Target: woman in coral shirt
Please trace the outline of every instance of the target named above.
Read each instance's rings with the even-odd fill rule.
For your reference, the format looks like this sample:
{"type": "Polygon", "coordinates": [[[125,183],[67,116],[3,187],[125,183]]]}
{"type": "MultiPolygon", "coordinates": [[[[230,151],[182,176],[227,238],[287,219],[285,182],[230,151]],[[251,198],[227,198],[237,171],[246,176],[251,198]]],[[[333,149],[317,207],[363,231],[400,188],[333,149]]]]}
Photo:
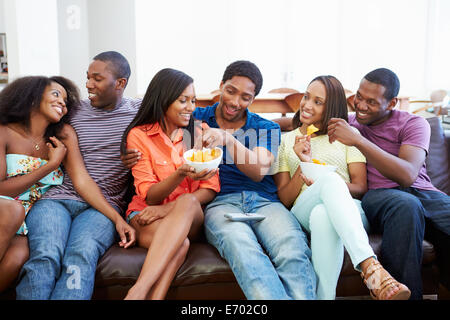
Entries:
{"type": "Polygon", "coordinates": [[[195,108],[195,93],[192,78],[180,71],[169,69],[163,69],[155,75],[149,85],[138,113],[125,132],[122,141],[122,154],[127,149],[137,149],[141,154],[141,158],[132,168],[136,193],[129,205],[126,215],[129,222],[137,231],[137,240],[139,245],[148,249],[147,256],[136,284],[129,291],[125,299],[163,299],[177,271],[184,261],[189,247],[189,240],[197,236],[203,224],[203,205],[211,201],[220,190],[217,170],[195,173],[193,168],[184,163],[183,152],[192,147],[182,138],[187,126],[193,128],[192,112],[195,108]]]}

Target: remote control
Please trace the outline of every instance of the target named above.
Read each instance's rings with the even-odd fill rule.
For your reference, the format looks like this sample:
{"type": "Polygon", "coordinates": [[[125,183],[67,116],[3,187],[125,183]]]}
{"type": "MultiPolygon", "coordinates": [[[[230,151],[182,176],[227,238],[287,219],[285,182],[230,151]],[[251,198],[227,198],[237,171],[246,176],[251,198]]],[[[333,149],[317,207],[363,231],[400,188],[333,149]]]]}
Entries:
{"type": "Polygon", "coordinates": [[[247,213],[248,214],[242,213],[225,213],[224,216],[230,220],[233,221],[259,221],[265,219],[265,216],[257,214],[247,213]]]}

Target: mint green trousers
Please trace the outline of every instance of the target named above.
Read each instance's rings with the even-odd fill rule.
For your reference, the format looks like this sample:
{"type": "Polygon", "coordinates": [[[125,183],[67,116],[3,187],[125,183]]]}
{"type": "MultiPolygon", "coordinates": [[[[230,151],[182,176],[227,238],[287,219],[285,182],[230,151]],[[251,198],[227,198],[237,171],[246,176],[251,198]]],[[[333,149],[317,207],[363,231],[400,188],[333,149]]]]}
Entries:
{"type": "Polygon", "coordinates": [[[369,228],[369,224],[361,206],[361,201],[352,198],[347,186],[343,179],[333,171],[321,177],[300,194],[291,210],[306,231],[310,233],[312,257],[312,263],[317,276],[317,299],[328,300],[334,300],[336,295],[336,288],[343,262],[345,246],[355,269],[360,272],[359,264],[367,258],[376,257],[369,243],[367,232],[369,228]]]}

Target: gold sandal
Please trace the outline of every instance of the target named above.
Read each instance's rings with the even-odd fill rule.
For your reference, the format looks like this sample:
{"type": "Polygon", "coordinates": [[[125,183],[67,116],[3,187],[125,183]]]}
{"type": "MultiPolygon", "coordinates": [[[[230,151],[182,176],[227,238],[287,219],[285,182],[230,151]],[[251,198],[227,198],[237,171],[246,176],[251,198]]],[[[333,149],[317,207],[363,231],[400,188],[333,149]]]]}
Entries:
{"type": "Polygon", "coordinates": [[[376,300],[408,300],[411,293],[407,286],[395,280],[383,267],[378,261],[374,259],[369,265],[367,269],[365,274],[361,271],[361,276],[369,290],[371,297],[376,300]],[[395,287],[399,287],[399,290],[395,293],[388,299],[386,297],[388,291],[395,287]]]}

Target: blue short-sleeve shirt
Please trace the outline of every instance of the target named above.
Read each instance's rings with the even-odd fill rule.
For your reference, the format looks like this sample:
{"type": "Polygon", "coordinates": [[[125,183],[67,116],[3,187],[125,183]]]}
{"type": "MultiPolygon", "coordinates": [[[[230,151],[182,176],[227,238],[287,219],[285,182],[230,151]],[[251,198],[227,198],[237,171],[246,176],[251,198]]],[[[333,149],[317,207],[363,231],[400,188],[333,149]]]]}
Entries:
{"type": "MultiPolygon", "coordinates": [[[[261,182],[257,182],[253,181],[238,169],[229,153],[226,150],[225,145],[223,148],[223,157],[222,162],[219,167],[219,173],[221,188],[220,195],[245,191],[252,191],[257,192],[260,196],[273,201],[279,201],[277,194],[277,188],[274,182],[272,175],[266,175],[261,182]]],[[[247,148],[251,150],[257,147],[263,147],[269,150],[276,158],[281,134],[279,125],[258,115],[247,110],[247,120],[245,125],[241,128],[233,133],[233,136],[247,148]]],[[[204,121],[212,128],[219,128],[215,117],[215,113],[218,103],[212,106],[196,108],[193,114],[195,119],[204,121]]]]}

